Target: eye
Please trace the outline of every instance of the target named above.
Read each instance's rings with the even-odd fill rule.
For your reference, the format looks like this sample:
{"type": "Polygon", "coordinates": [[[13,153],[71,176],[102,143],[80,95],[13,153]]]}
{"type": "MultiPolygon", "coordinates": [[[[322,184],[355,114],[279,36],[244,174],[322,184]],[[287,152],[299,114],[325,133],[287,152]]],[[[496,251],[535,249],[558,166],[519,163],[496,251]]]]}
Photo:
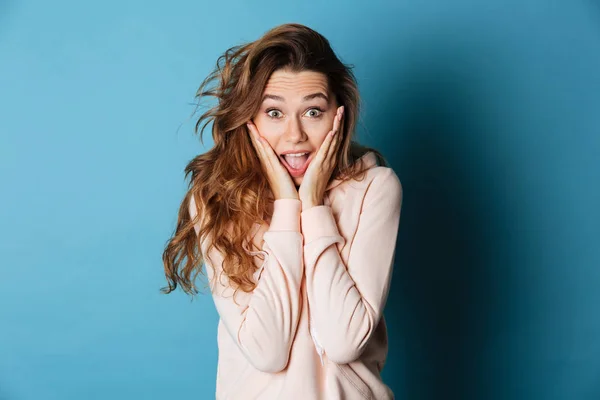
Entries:
{"type": "Polygon", "coordinates": [[[310,117],[315,118],[319,118],[323,112],[324,111],[319,108],[312,108],[308,110],[305,115],[307,115],[310,117]]]}
{"type": "Polygon", "coordinates": [[[276,119],[281,118],[281,113],[279,110],[275,109],[269,109],[271,110],[267,110],[266,112],[269,117],[276,119]]]}

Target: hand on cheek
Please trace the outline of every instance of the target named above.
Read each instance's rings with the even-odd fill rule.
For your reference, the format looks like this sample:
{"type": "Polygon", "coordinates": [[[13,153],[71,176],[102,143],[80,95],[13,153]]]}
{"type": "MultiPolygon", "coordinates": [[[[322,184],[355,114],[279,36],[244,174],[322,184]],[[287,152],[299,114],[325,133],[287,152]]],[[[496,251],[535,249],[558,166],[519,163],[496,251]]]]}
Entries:
{"type": "Polygon", "coordinates": [[[298,199],[298,194],[296,186],[288,172],[281,164],[278,157],[273,149],[265,138],[261,136],[256,126],[251,120],[247,124],[249,136],[259,159],[264,172],[268,180],[275,199],[298,199]]]}
{"type": "Polygon", "coordinates": [[[301,201],[303,210],[316,206],[322,205],[325,191],[332,173],[337,163],[337,156],[338,150],[341,140],[340,128],[342,124],[344,107],[340,106],[337,110],[332,129],[330,130],[304,175],[298,193],[301,201]]]}

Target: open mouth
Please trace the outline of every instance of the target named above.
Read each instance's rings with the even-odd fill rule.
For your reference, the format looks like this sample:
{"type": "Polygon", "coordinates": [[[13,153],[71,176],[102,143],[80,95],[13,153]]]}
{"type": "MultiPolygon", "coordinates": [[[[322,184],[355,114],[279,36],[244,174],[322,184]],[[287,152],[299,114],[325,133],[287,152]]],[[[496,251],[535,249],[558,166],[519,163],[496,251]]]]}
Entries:
{"type": "Polygon", "coordinates": [[[311,162],[313,153],[306,153],[300,156],[286,155],[280,156],[281,161],[288,171],[293,177],[298,177],[303,175],[311,162]]]}

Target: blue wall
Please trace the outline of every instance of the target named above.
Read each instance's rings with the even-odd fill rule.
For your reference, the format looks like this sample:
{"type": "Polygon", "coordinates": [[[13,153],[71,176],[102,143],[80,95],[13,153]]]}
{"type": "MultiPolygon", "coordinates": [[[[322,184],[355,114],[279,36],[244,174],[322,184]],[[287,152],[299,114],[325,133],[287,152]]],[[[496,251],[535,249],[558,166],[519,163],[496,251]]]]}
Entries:
{"type": "Polygon", "coordinates": [[[592,1],[404,1],[393,2],[308,1],[292,6],[276,1],[181,2],[103,1],[0,1],[0,295],[0,400],[212,398],[216,369],[216,313],[207,294],[192,303],[180,292],[166,296],[158,292],[164,282],[160,257],[163,246],[175,225],[177,208],[185,190],[182,170],[189,159],[205,149],[192,134],[193,94],[222,51],[234,44],[255,39],[272,26],[291,21],[307,24],[325,34],[345,62],[353,63],[365,101],[360,139],[383,150],[403,183],[405,195],[392,292],[386,312],[390,331],[390,358],[383,376],[401,399],[600,399],[600,160],[600,4],[592,1]]]}

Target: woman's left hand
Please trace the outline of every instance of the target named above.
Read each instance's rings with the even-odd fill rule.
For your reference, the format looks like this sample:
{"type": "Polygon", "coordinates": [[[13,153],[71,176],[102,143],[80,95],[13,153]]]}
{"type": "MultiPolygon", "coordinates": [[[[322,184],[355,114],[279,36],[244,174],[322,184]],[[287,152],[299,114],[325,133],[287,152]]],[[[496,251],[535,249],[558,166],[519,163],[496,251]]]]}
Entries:
{"type": "Polygon", "coordinates": [[[329,131],[325,139],[321,145],[317,153],[304,174],[302,182],[298,191],[299,197],[302,203],[302,211],[315,206],[322,205],[325,191],[332,173],[337,164],[337,151],[342,139],[340,131],[341,122],[343,118],[344,106],[338,108],[333,124],[333,129],[329,131]]]}

